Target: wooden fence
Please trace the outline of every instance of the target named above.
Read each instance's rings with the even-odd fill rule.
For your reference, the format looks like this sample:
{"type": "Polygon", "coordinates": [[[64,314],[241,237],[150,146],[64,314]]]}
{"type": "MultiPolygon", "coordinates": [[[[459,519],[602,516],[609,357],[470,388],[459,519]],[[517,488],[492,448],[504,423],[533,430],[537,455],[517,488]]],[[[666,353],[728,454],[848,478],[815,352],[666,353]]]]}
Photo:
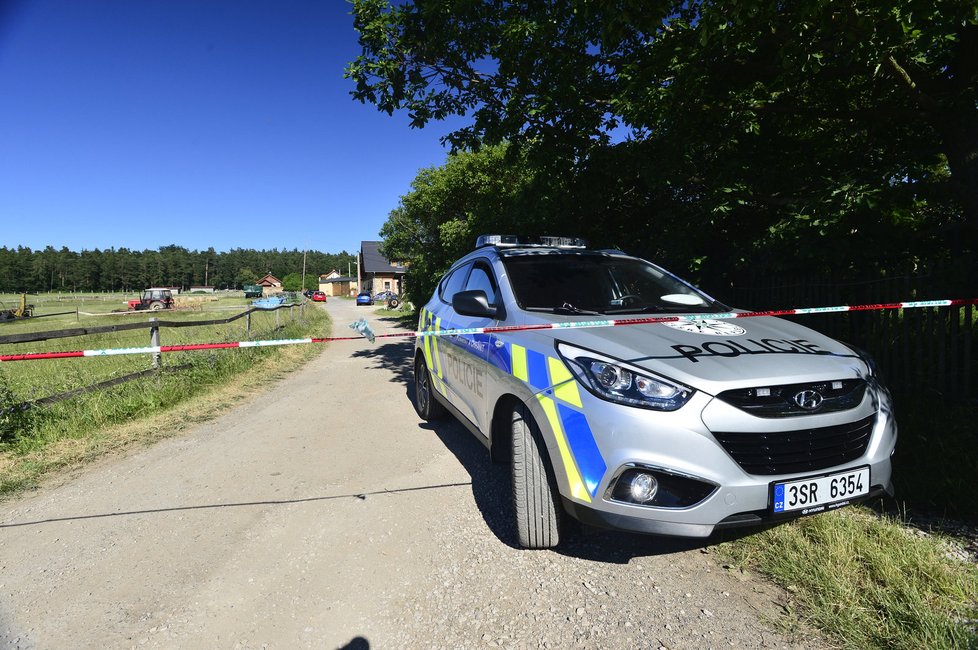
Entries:
{"type": "MultiPolygon", "coordinates": [[[[280,310],[289,309],[288,316],[290,321],[295,320],[294,309],[299,309],[301,318],[304,314],[305,302],[297,304],[285,304],[269,308],[250,308],[229,318],[191,321],[164,321],[154,316],[145,321],[93,327],[83,327],[37,332],[27,332],[0,336],[0,346],[7,344],[18,344],[143,329],[149,330],[149,346],[156,347],[161,345],[160,329],[168,328],[184,328],[226,324],[245,318],[245,331],[250,335],[252,328],[251,314],[275,311],[275,330],[282,328],[280,310]]],[[[55,395],[45,397],[9,407],[22,409],[55,403],[85,393],[99,390],[144,377],[160,370],[160,354],[155,352],[152,356],[151,368],[55,395]]],[[[169,370],[185,369],[188,365],[180,365],[167,368],[169,370]]],[[[157,315],[161,312],[148,312],[157,315]]]]}
{"type": "MultiPolygon", "coordinates": [[[[974,377],[978,364],[978,308],[967,306],[820,314],[790,317],[789,319],[865,350],[876,360],[886,384],[896,393],[907,396],[940,397],[956,401],[978,399],[978,383],[974,377]]],[[[723,298],[735,307],[756,310],[787,308],[888,303],[935,299],[978,298],[978,285],[973,262],[962,264],[920,269],[898,275],[854,281],[842,278],[787,277],[750,278],[741,286],[734,286],[723,298]]]]}

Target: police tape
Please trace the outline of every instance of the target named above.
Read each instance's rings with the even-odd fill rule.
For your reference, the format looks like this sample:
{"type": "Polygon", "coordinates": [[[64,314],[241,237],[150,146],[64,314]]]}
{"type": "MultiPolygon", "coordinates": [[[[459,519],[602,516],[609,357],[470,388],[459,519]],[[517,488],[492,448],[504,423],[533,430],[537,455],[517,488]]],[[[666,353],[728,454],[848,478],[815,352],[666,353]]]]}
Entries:
{"type": "Polygon", "coordinates": [[[372,343],[375,338],[398,338],[437,337],[529,331],[596,328],[680,322],[689,322],[702,329],[709,327],[709,321],[745,318],[909,309],[978,305],[978,298],[972,299],[947,299],[847,306],[819,307],[761,311],[690,314],[622,319],[595,320],[537,324],[427,330],[374,335],[363,319],[349,326],[359,331],[359,336],[267,340],[106,349],[0,355],[0,362],[87,357],[100,357],[139,354],[151,354],[222,349],[267,347],[323,343],[369,339],[372,343]]]}

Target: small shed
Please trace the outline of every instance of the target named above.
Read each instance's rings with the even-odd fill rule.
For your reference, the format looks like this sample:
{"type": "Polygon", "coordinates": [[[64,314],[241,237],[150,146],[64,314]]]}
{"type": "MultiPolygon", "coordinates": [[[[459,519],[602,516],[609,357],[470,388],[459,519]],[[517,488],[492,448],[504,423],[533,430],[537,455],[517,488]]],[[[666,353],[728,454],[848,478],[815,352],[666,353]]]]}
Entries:
{"type": "Polygon", "coordinates": [[[348,276],[341,276],[339,272],[334,269],[330,273],[319,276],[319,290],[324,292],[328,296],[348,296],[353,294],[356,282],[356,278],[348,276]]]}

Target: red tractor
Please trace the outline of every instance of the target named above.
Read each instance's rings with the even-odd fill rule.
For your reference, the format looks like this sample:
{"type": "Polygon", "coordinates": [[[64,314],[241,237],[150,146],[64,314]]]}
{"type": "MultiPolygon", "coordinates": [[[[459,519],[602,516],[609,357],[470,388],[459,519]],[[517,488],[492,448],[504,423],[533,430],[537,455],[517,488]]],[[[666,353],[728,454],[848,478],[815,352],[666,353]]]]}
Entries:
{"type": "Polygon", "coordinates": [[[141,298],[128,301],[128,311],[134,311],[149,310],[156,311],[164,309],[172,309],[174,305],[174,301],[170,290],[162,288],[151,288],[144,291],[141,298]]]}

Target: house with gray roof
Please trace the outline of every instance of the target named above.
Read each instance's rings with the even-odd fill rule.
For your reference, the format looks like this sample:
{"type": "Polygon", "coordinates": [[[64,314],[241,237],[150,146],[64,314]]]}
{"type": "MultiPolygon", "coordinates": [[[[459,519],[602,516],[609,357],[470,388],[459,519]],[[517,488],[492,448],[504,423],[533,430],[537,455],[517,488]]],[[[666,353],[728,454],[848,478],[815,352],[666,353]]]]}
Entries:
{"type": "Polygon", "coordinates": [[[381,241],[362,241],[358,262],[358,280],[360,287],[360,291],[369,291],[373,294],[383,291],[393,291],[398,294],[402,293],[402,288],[406,267],[395,261],[390,261],[380,253],[381,241]]]}

